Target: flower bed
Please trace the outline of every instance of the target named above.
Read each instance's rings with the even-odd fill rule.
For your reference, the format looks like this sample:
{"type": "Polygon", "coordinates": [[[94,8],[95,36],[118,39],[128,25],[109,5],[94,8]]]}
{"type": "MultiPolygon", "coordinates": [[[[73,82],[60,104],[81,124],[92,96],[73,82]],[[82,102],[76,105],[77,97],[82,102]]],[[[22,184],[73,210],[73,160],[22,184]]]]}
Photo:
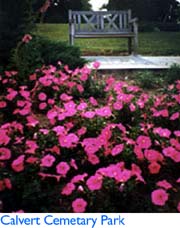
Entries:
{"type": "MultiPolygon", "coordinates": [[[[117,81],[111,76],[104,81],[96,79],[96,72],[92,72],[86,67],[72,71],[66,66],[62,69],[51,66],[37,70],[30,76],[28,86],[18,82],[18,72],[6,72],[0,76],[1,91],[0,104],[1,115],[0,120],[0,196],[3,206],[3,212],[9,212],[21,210],[28,212],[173,212],[180,211],[180,95],[180,81],[168,88],[167,93],[159,96],[151,97],[138,87],[122,81],[117,81]]],[[[93,66],[98,67],[97,63],[93,66]]]]}

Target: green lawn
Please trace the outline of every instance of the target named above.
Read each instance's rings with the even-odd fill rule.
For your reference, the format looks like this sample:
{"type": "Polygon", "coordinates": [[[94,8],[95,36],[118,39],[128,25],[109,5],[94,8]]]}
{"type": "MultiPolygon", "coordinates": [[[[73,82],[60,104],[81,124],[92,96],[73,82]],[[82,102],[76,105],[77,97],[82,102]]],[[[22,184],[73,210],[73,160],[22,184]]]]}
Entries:
{"type": "MultiPolygon", "coordinates": [[[[180,32],[144,32],[139,34],[139,49],[138,53],[145,55],[180,55],[180,32]]],[[[107,38],[105,39],[76,39],[74,44],[81,48],[83,54],[93,55],[121,55],[127,53],[127,39],[114,38],[112,39],[107,38]]],[[[38,24],[36,34],[38,34],[47,37],[52,40],[59,41],[64,41],[68,42],[68,24],[38,24]]]]}

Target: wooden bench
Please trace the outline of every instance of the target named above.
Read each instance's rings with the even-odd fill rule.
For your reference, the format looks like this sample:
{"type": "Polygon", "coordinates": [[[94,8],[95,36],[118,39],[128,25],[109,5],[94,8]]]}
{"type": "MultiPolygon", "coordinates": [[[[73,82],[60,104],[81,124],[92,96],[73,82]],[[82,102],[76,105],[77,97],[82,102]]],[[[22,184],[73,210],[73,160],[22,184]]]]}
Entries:
{"type": "Polygon", "coordinates": [[[69,40],[71,45],[74,45],[74,39],[77,38],[114,38],[112,37],[127,38],[128,40],[128,49],[130,55],[133,49],[133,54],[137,54],[138,42],[138,27],[137,18],[131,18],[131,10],[123,11],[75,11],[69,10],[69,40]]]}

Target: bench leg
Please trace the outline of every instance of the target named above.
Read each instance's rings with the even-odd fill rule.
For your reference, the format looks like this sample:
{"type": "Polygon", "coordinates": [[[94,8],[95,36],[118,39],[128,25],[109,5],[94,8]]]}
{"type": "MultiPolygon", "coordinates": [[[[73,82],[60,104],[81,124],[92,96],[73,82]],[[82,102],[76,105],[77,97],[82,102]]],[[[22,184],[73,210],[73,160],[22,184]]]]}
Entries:
{"type": "Polygon", "coordinates": [[[74,38],[71,34],[69,37],[69,41],[70,45],[74,45],[74,38]]]}
{"type": "Polygon", "coordinates": [[[134,38],[134,43],[133,47],[134,45],[134,50],[133,54],[136,55],[137,55],[138,45],[138,38],[137,33],[134,38]]]}
{"type": "Polygon", "coordinates": [[[137,55],[138,47],[138,35],[137,31],[135,31],[135,35],[133,41],[134,50],[133,54],[136,55],[137,55]]]}
{"type": "Polygon", "coordinates": [[[130,38],[128,38],[128,50],[129,56],[132,52],[132,39],[130,38]]]}

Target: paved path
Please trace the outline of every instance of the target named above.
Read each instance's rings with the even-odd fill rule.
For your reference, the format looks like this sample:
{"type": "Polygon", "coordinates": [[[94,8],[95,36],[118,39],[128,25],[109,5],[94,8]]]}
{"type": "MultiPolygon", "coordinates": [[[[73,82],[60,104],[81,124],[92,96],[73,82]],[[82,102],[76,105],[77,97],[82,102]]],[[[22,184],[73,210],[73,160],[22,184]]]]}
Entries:
{"type": "MultiPolygon", "coordinates": [[[[154,57],[150,56],[132,55],[130,56],[83,56],[83,57],[92,62],[95,61],[99,61],[101,64],[99,69],[101,70],[112,69],[168,69],[171,65],[176,64],[180,64],[180,56],[172,56],[166,57],[162,56],[154,57]]],[[[91,67],[92,67],[92,63],[87,64],[91,67]]]]}

